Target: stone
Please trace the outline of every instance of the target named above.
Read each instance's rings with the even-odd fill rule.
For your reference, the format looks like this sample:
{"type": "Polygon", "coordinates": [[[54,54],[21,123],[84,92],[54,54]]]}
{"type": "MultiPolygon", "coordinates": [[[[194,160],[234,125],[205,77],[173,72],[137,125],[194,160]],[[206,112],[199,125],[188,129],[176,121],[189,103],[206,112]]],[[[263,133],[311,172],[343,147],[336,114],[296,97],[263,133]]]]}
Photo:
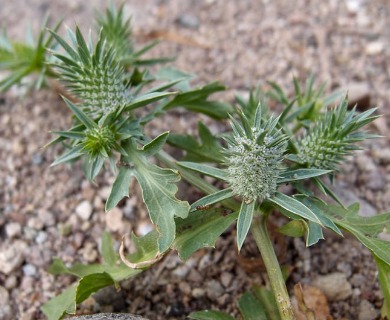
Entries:
{"type": "Polygon", "coordinates": [[[205,290],[201,288],[195,288],[193,289],[192,290],[191,295],[195,298],[200,298],[204,296],[205,294],[205,290]]]}
{"type": "Polygon", "coordinates": [[[21,233],[22,229],[20,224],[16,222],[11,222],[6,224],[5,229],[6,233],[9,238],[13,238],[18,236],[22,234],[21,233]]]}
{"type": "Polygon", "coordinates": [[[224,293],[224,289],[221,284],[217,281],[215,280],[211,280],[211,281],[207,283],[207,287],[206,292],[207,296],[212,300],[216,300],[218,298],[224,293]]]}
{"type": "Polygon", "coordinates": [[[34,154],[31,159],[31,164],[34,165],[38,166],[38,165],[42,164],[43,160],[43,156],[40,154],[34,154]]]}
{"type": "Polygon", "coordinates": [[[26,243],[22,241],[16,241],[7,248],[0,248],[0,272],[1,272],[7,275],[9,274],[22,265],[24,258],[25,251],[27,247],[26,243]]]}
{"type": "Polygon", "coordinates": [[[316,287],[322,291],[328,299],[330,301],[339,301],[344,300],[348,298],[352,295],[352,285],[348,282],[345,274],[339,272],[335,272],[327,275],[320,276],[313,281],[312,285],[316,287]]]}
{"type": "Polygon", "coordinates": [[[0,286],[0,306],[4,306],[8,304],[9,302],[9,294],[8,292],[4,287],[0,286]]]}
{"type": "Polygon", "coordinates": [[[369,320],[376,319],[378,316],[378,312],[370,302],[366,300],[362,300],[359,305],[358,310],[358,320],[369,320]]]}
{"type": "Polygon", "coordinates": [[[364,82],[356,82],[352,83],[347,86],[348,98],[348,108],[352,108],[356,105],[357,105],[357,109],[362,111],[366,110],[370,107],[371,91],[371,90],[368,83],[364,82]]]}
{"type": "Polygon", "coordinates": [[[182,265],[180,266],[174,270],[173,270],[172,274],[180,279],[184,279],[187,275],[189,273],[189,269],[188,266],[184,265],[182,265]]]}
{"type": "Polygon", "coordinates": [[[84,200],[77,206],[75,210],[77,215],[83,220],[88,220],[90,217],[92,213],[93,208],[90,202],[86,200],[84,200]]]}
{"type": "Polygon", "coordinates": [[[233,275],[232,274],[227,272],[223,272],[221,275],[221,281],[222,285],[226,288],[231,284],[233,277],[233,275]]]}
{"type": "Polygon", "coordinates": [[[37,237],[36,236],[35,241],[37,244],[41,244],[45,242],[47,238],[47,233],[43,231],[39,231],[37,237]]]}
{"type": "Polygon", "coordinates": [[[114,207],[113,209],[106,213],[106,224],[108,229],[113,232],[121,231],[122,227],[123,227],[123,223],[122,218],[123,220],[123,214],[122,210],[117,207],[114,207]]]}
{"type": "Polygon", "coordinates": [[[198,29],[199,27],[199,19],[195,16],[191,14],[186,13],[181,15],[176,19],[177,24],[181,26],[182,27],[190,29],[198,29]]]}
{"type": "Polygon", "coordinates": [[[4,284],[5,288],[6,288],[10,290],[16,287],[17,285],[17,280],[16,276],[12,275],[11,275],[7,277],[4,284]]]}
{"type": "Polygon", "coordinates": [[[27,276],[34,277],[36,274],[37,270],[35,266],[31,264],[27,264],[22,267],[24,275],[27,276]]]}
{"type": "Polygon", "coordinates": [[[374,56],[379,54],[383,52],[385,48],[385,46],[383,42],[379,41],[373,41],[368,44],[365,49],[366,54],[370,56],[374,56]]]}

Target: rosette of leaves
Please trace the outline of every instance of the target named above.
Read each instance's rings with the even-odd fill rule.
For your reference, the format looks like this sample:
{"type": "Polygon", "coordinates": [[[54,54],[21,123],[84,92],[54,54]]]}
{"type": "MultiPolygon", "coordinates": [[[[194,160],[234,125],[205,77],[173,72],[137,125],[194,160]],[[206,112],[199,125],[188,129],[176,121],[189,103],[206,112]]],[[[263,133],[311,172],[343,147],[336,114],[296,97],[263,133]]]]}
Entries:
{"type": "MultiPolygon", "coordinates": [[[[12,85],[20,84],[23,79],[29,76],[33,75],[32,81],[27,81],[27,87],[32,88],[39,89],[46,84],[48,78],[54,77],[55,75],[48,65],[47,48],[54,48],[55,44],[53,40],[53,36],[46,34],[45,29],[46,29],[49,17],[47,15],[43,21],[42,26],[37,39],[35,41],[31,28],[28,30],[26,40],[25,42],[19,42],[10,40],[5,31],[0,36],[0,70],[10,73],[5,78],[0,81],[0,92],[3,92],[9,89],[12,85]]],[[[61,23],[59,22],[54,26],[54,30],[58,29],[61,23]]]]}
{"type": "Polygon", "coordinates": [[[279,117],[275,118],[266,114],[265,105],[258,104],[252,118],[248,118],[243,112],[239,111],[240,122],[231,117],[232,134],[225,136],[227,147],[223,150],[224,160],[222,164],[223,168],[219,168],[204,164],[192,162],[179,162],[181,166],[218,179],[225,181],[227,188],[206,196],[192,204],[191,208],[194,212],[198,208],[206,207],[233,197],[239,197],[241,201],[237,223],[237,244],[240,250],[251,225],[255,211],[260,211],[266,207],[275,207],[290,217],[300,217],[312,224],[315,229],[325,226],[330,227],[339,232],[337,228],[333,223],[321,221],[319,217],[307,207],[293,197],[278,192],[278,187],[282,184],[289,183],[330,173],[330,170],[314,169],[287,169],[282,167],[287,147],[288,138],[279,127],[279,117]]]}

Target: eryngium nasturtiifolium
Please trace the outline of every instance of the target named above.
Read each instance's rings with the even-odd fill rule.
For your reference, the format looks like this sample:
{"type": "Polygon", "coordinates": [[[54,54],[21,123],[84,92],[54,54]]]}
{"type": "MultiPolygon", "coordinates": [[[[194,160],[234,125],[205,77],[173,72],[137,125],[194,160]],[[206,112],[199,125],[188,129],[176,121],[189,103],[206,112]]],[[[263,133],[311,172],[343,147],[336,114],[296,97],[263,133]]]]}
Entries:
{"type": "Polygon", "coordinates": [[[348,104],[347,98],[341,101],[340,105],[332,110],[328,110],[324,115],[314,122],[305,135],[299,139],[297,144],[298,148],[298,159],[309,168],[336,170],[339,163],[354,150],[360,149],[354,144],[368,138],[377,137],[358,130],[362,127],[377,118],[377,116],[371,116],[376,109],[371,109],[365,112],[361,113],[356,112],[355,108],[350,111],[347,110],[348,104]]]}
{"type": "Polygon", "coordinates": [[[264,122],[261,118],[261,108],[258,107],[256,116],[252,126],[245,116],[241,115],[242,126],[236,121],[232,119],[233,137],[226,139],[228,146],[225,150],[226,158],[226,165],[228,166],[229,180],[230,185],[235,193],[243,197],[244,201],[248,203],[257,199],[261,201],[274,195],[277,189],[277,182],[281,169],[281,163],[283,159],[286,148],[287,137],[275,128],[279,120],[270,118],[264,122]]]}
{"type": "Polygon", "coordinates": [[[68,44],[56,34],[53,34],[68,54],[67,56],[57,53],[53,55],[63,62],[55,65],[61,70],[60,79],[65,82],[67,86],[80,100],[84,111],[90,116],[95,119],[102,115],[115,111],[125,104],[127,100],[127,87],[124,80],[124,72],[123,67],[115,60],[115,50],[107,45],[107,43],[100,34],[94,50],[91,44],[87,45],[78,28],[76,28],[75,34],[68,29],[68,32],[72,41],[73,47],[68,44]]]}

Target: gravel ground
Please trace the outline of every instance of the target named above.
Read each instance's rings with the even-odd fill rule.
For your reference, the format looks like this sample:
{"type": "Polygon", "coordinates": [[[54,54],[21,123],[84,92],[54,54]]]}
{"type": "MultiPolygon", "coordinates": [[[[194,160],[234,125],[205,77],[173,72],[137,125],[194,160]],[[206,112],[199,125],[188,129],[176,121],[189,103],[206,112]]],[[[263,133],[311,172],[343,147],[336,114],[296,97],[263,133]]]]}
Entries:
{"type": "MultiPolygon", "coordinates": [[[[165,40],[150,55],[178,56],[174,66],[199,75],[198,84],[219,79],[230,88],[223,98],[231,100],[235,92],[247,93],[250,87],[257,84],[265,86],[267,80],[274,81],[291,90],[292,75],[304,79],[313,71],[319,81],[328,81],[330,89],[349,88],[351,97],[366,96],[383,116],[371,128],[385,137],[366,144],[367,150],[358,153],[343,166],[338,187],[345,201],[362,201],[364,216],[390,210],[390,155],[388,126],[390,122],[390,5],[387,0],[305,1],[269,0],[246,0],[240,1],[206,0],[202,1],[132,0],[125,3],[126,14],[132,15],[136,42],[143,43],[158,36],[165,40]]],[[[53,256],[58,256],[67,263],[99,261],[98,243],[103,231],[108,229],[117,239],[131,229],[141,232],[149,228],[147,214],[136,193],[108,215],[104,213],[104,205],[113,177],[107,172],[93,185],[84,179],[80,165],[48,167],[60,150],[56,148],[46,149],[40,148],[51,139],[50,130],[68,128],[70,114],[56,94],[45,91],[23,98],[20,90],[14,89],[0,97],[0,319],[45,319],[38,307],[59,292],[73,280],[68,277],[54,277],[46,272],[53,256]]],[[[127,311],[155,319],[184,319],[189,312],[209,308],[224,310],[237,317],[236,298],[255,283],[268,284],[252,241],[248,239],[241,257],[234,250],[234,228],[217,242],[216,250],[201,250],[183,264],[174,253],[169,255],[162,262],[136,278],[122,283],[123,290],[118,293],[109,287],[82,304],[80,311],[127,311]]],[[[292,272],[288,285],[291,290],[295,283],[302,282],[305,291],[323,303],[321,311],[335,319],[377,320],[382,301],[374,263],[368,251],[351,237],[340,238],[327,233],[327,240],[307,250],[302,239],[277,241],[281,262],[289,266],[292,272]]],[[[29,23],[36,29],[48,9],[56,19],[63,14],[67,25],[73,26],[75,19],[84,31],[88,29],[94,10],[79,0],[59,1],[1,0],[0,20],[11,36],[22,38],[29,23]]],[[[175,111],[163,123],[154,123],[152,130],[160,133],[165,130],[180,131],[195,126],[197,119],[191,115],[175,111]]],[[[194,192],[183,184],[180,192],[190,194],[194,192]]],[[[102,8],[106,1],[94,1],[94,7],[102,8]]]]}

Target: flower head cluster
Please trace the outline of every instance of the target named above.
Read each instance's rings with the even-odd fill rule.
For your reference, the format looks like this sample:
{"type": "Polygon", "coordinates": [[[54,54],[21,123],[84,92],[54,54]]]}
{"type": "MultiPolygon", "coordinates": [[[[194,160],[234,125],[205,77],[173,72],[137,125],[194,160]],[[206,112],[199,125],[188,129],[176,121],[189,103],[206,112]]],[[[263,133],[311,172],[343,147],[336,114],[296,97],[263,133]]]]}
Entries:
{"type": "Polygon", "coordinates": [[[127,102],[127,85],[125,80],[123,67],[116,61],[116,52],[113,47],[108,46],[106,41],[101,34],[93,51],[89,45],[87,45],[79,29],[77,27],[75,34],[69,30],[70,37],[73,43],[73,47],[60,38],[56,33],[52,34],[63,47],[67,53],[68,56],[57,53],[53,55],[63,62],[55,65],[61,70],[61,78],[76,97],[81,100],[81,105],[84,111],[91,117],[95,119],[117,110],[127,102]]]}
{"type": "Polygon", "coordinates": [[[244,115],[241,116],[243,126],[233,119],[232,127],[234,132],[233,138],[227,138],[228,147],[225,151],[227,168],[229,175],[229,183],[235,194],[242,196],[245,202],[251,202],[257,199],[261,201],[274,195],[277,189],[277,182],[281,168],[281,162],[286,149],[286,145],[287,137],[275,128],[279,120],[271,118],[265,120],[261,119],[261,108],[259,108],[252,127],[244,115]]]}
{"type": "Polygon", "coordinates": [[[371,109],[363,113],[359,114],[355,110],[347,111],[348,102],[345,98],[337,108],[328,111],[320,118],[319,118],[302,138],[298,140],[298,158],[300,162],[311,168],[335,170],[341,161],[354,150],[359,148],[354,144],[365,139],[375,137],[361,131],[358,131],[361,127],[377,118],[377,116],[371,116],[375,109],[371,109]]]}

